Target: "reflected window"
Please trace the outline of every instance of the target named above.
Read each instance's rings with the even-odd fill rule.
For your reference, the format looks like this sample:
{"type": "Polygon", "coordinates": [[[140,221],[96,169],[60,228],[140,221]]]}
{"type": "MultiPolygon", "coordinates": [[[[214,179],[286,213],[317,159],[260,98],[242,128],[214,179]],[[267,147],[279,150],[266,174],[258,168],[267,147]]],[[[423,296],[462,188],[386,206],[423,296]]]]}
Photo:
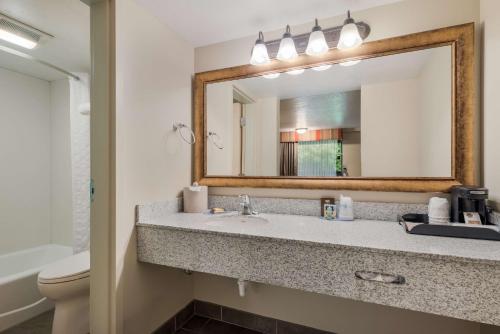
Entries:
{"type": "Polygon", "coordinates": [[[342,176],[342,141],[338,140],[323,140],[321,141],[306,141],[298,143],[298,176],[323,176],[327,177],[342,176]]]}

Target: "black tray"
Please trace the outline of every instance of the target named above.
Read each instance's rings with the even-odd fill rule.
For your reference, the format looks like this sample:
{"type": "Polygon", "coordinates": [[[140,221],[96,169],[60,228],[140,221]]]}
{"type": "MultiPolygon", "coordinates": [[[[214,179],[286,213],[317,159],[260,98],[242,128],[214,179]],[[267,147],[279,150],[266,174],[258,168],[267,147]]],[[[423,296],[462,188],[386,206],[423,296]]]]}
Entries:
{"type": "Polygon", "coordinates": [[[437,224],[428,224],[428,216],[423,214],[407,214],[399,217],[400,224],[404,227],[406,232],[412,234],[450,237],[464,238],[500,241],[500,233],[495,225],[467,225],[463,223],[437,224]]]}

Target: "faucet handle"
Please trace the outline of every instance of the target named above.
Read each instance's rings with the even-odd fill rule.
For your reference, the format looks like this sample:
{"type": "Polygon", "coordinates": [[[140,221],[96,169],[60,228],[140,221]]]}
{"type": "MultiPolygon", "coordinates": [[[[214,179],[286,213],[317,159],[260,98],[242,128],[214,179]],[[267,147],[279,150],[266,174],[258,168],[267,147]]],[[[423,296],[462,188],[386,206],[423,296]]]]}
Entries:
{"type": "Polygon", "coordinates": [[[240,194],[238,197],[243,200],[242,204],[249,204],[250,200],[248,195],[246,194],[240,194]]]}

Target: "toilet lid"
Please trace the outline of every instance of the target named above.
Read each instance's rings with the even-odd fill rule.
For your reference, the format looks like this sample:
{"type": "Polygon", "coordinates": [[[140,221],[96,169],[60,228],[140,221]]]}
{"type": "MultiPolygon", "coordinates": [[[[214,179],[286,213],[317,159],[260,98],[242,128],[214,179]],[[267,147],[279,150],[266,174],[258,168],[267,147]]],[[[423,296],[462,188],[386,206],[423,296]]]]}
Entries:
{"type": "Polygon", "coordinates": [[[50,264],[41,271],[38,276],[38,282],[43,283],[58,283],[71,281],[87,277],[90,275],[90,257],[89,250],[81,253],[71,256],[50,264]]]}

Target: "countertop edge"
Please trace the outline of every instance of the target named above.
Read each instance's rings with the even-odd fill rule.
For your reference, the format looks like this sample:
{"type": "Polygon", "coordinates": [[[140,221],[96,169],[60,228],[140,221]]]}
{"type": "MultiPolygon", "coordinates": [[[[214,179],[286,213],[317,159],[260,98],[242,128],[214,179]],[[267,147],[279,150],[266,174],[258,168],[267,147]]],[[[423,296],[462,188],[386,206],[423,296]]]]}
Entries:
{"type": "Polygon", "coordinates": [[[358,250],[366,252],[417,257],[422,258],[438,260],[449,260],[457,262],[490,265],[496,266],[500,265],[500,261],[487,259],[470,258],[461,256],[446,255],[427,253],[422,253],[411,251],[398,250],[379,248],[358,246],[342,244],[321,242],[277,237],[253,235],[249,234],[237,233],[221,231],[213,231],[191,228],[193,227],[185,227],[164,225],[147,222],[137,222],[136,227],[157,229],[160,230],[171,230],[192,233],[215,235],[240,238],[261,240],[278,242],[283,243],[291,243],[311,246],[315,246],[342,249],[358,250]]]}

